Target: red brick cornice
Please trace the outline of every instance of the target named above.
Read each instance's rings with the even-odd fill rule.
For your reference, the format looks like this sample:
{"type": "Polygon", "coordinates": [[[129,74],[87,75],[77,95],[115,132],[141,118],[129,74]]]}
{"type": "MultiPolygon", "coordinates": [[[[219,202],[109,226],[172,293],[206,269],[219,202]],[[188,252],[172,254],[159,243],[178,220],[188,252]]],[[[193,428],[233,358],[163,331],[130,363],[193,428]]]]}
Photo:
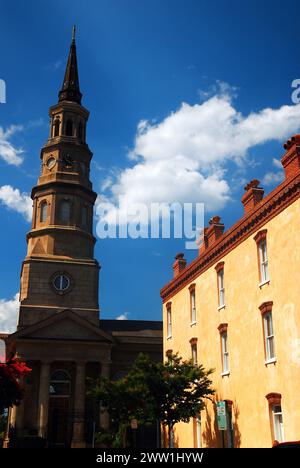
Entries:
{"type": "Polygon", "coordinates": [[[267,313],[272,311],[273,303],[272,301],[270,301],[262,303],[259,307],[260,310],[262,315],[266,314],[267,313]]]}
{"type": "Polygon", "coordinates": [[[241,219],[225,232],[221,238],[198,257],[189,265],[175,278],[162,288],[160,293],[163,302],[169,299],[188,284],[209,268],[215,263],[220,260],[243,241],[254,233],[296,200],[300,197],[300,174],[298,173],[296,177],[286,180],[282,183],[268,195],[250,212],[244,215],[241,219]]]}
{"type": "Polygon", "coordinates": [[[215,269],[217,273],[224,268],[224,263],[225,265],[224,261],[220,262],[215,266],[215,269]]]}
{"type": "Polygon", "coordinates": [[[221,334],[225,332],[227,332],[228,326],[228,324],[226,323],[221,323],[218,327],[219,333],[221,334]]]}
{"type": "Polygon", "coordinates": [[[261,242],[262,240],[266,239],[267,233],[267,229],[264,229],[260,231],[254,236],[253,240],[254,239],[257,244],[261,242]]]}
{"type": "Polygon", "coordinates": [[[273,406],[274,405],[280,405],[281,403],[281,397],[282,397],[280,393],[276,393],[274,392],[266,395],[266,399],[268,400],[269,405],[273,406]]]}

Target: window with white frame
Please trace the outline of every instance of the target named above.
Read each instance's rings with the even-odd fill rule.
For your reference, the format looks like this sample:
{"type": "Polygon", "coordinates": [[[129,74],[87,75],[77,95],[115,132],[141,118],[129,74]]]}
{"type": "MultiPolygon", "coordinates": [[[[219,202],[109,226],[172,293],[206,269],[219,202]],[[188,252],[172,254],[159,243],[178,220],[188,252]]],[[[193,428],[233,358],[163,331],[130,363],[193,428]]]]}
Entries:
{"type": "Polygon", "coordinates": [[[192,324],[196,323],[197,319],[196,308],[196,298],[195,287],[194,287],[190,289],[190,302],[191,312],[190,316],[191,324],[192,324]]]}
{"type": "Polygon", "coordinates": [[[224,277],[224,268],[222,268],[217,272],[218,284],[218,293],[219,307],[224,307],[225,305],[225,296],[224,277]]]}
{"type": "Polygon", "coordinates": [[[273,322],[272,317],[272,313],[271,311],[266,313],[263,316],[264,334],[265,344],[265,355],[266,361],[269,361],[275,359],[275,352],[274,339],[273,322]]]}
{"type": "Polygon", "coordinates": [[[167,308],[167,338],[171,338],[172,336],[172,311],[171,306],[170,304],[167,308]]]}
{"type": "Polygon", "coordinates": [[[191,349],[192,361],[194,365],[197,365],[198,360],[197,357],[197,344],[196,342],[192,342],[191,345],[191,349]]]}
{"type": "Polygon", "coordinates": [[[268,282],[269,280],[268,258],[267,251],[267,244],[266,237],[259,242],[258,247],[259,252],[260,272],[260,282],[263,283],[268,282]]]}
{"type": "Polygon", "coordinates": [[[274,439],[278,441],[279,442],[283,442],[284,440],[284,435],[283,422],[281,405],[273,405],[271,409],[272,411],[273,425],[274,439]]]}
{"type": "Polygon", "coordinates": [[[227,331],[223,331],[220,335],[221,339],[221,343],[222,361],[222,373],[225,374],[229,373],[229,361],[228,342],[228,338],[227,331]]]}
{"type": "Polygon", "coordinates": [[[195,430],[195,448],[201,448],[202,446],[202,439],[201,434],[202,430],[201,425],[201,415],[200,413],[194,418],[195,430]]]}

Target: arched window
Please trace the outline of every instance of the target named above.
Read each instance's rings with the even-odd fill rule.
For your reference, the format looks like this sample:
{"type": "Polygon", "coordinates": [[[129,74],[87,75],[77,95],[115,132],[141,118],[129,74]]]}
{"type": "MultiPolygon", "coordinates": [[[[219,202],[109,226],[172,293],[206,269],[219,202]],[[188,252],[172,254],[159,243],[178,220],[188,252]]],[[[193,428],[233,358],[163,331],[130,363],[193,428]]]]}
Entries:
{"type": "Polygon", "coordinates": [[[82,225],[83,227],[87,227],[88,225],[88,208],[85,204],[82,208],[82,225]]]}
{"type": "Polygon", "coordinates": [[[66,200],[63,200],[60,205],[59,216],[60,221],[67,223],[70,221],[71,208],[71,204],[70,201],[66,200]]]}
{"type": "Polygon", "coordinates": [[[69,136],[73,136],[73,121],[70,119],[68,119],[66,123],[66,135],[69,136]]]}
{"type": "Polygon", "coordinates": [[[47,219],[47,215],[48,207],[47,201],[43,201],[40,206],[40,222],[44,223],[47,219]]]}
{"type": "Polygon", "coordinates": [[[50,396],[53,397],[58,396],[62,396],[69,397],[70,395],[71,380],[70,376],[67,371],[59,369],[59,370],[54,371],[51,376],[49,390],[50,396]]]}
{"type": "Polygon", "coordinates": [[[78,127],[78,138],[81,142],[83,138],[83,129],[82,122],[79,122],[78,127]]]}
{"type": "Polygon", "coordinates": [[[53,135],[54,137],[59,136],[60,123],[59,119],[56,119],[54,123],[54,131],[53,135]]]}

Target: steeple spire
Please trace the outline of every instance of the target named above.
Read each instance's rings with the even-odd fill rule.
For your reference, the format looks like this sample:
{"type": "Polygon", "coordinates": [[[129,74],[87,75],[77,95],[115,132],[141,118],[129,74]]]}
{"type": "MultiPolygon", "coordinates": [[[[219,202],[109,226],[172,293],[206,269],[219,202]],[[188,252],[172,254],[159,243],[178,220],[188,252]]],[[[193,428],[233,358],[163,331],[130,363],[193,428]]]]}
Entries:
{"type": "Polygon", "coordinates": [[[59,102],[64,101],[72,101],[81,104],[82,95],[80,91],[79,84],[78,70],[77,61],[76,51],[75,34],[76,29],[73,25],[72,36],[72,40],[65,73],[62,87],[59,93],[59,102]]]}

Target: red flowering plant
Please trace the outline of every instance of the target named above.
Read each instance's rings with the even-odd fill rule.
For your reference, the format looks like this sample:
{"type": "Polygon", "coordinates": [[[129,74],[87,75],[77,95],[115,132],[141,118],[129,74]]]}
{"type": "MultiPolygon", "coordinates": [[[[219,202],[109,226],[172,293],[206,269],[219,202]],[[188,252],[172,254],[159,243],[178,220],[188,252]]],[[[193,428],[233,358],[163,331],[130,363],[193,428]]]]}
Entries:
{"type": "Polygon", "coordinates": [[[24,393],[24,389],[20,381],[20,380],[32,370],[16,356],[15,356],[3,363],[0,362],[0,414],[2,414],[5,409],[14,405],[19,405],[23,397],[24,393]]]}

